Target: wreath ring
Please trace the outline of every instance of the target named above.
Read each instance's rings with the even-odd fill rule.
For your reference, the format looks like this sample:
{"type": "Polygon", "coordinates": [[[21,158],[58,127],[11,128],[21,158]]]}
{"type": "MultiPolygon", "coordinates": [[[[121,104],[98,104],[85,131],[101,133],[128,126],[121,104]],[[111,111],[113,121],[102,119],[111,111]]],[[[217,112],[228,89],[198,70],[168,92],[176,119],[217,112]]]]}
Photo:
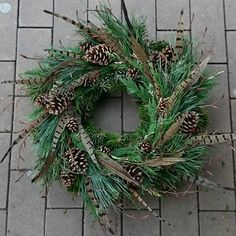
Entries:
{"type": "MultiPolygon", "coordinates": [[[[116,203],[123,195],[130,199],[134,199],[143,204],[148,210],[162,221],[172,226],[155,213],[144,201],[139,190],[159,197],[164,193],[175,191],[179,184],[186,180],[200,186],[229,189],[197,175],[203,164],[201,157],[209,145],[230,141],[236,138],[234,134],[208,134],[203,131],[207,124],[207,113],[204,107],[208,91],[213,87],[218,74],[212,75],[204,71],[211,56],[207,56],[196,65],[197,58],[197,47],[187,38],[183,34],[183,12],[181,12],[176,38],[173,44],[163,41],[154,42],[147,40],[147,31],[145,23],[140,19],[134,18],[130,21],[124,2],[122,0],[122,7],[125,18],[125,24],[116,18],[108,8],[102,5],[96,11],[105,28],[99,28],[92,24],[86,26],[81,22],[45,10],[45,12],[60,18],[76,26],[77,31],[84,36],[84,41],[79,43],[79,46],[59,49],[48,49],[49,56],[40,60],[40,67],[24,73],[23,78],[14,82],[20,84],[26,85],[28,94],[35,105],[35,109],[30,115],[31,122],[9,148],[0,162],[5,159],[12,148],[31,133],[38,153],[33,172],[32,182],[39,181],[45,186],[55,181],[63,183],[68,191],[76,195],[80,193],[86,206],[94,217],[109,231],[113,232],[106,214],[109,207],[116,207],[116,203]],[[113,93],[119,91],[125,91],[135,98],[137,102],[141,124],[132,134],[119,135],[95,128],[92,119],[96,107],[96,103],[104,93],[113,93]]],[[[2,83],[11,83],[14,81],[5,81],[2,83]]]]}

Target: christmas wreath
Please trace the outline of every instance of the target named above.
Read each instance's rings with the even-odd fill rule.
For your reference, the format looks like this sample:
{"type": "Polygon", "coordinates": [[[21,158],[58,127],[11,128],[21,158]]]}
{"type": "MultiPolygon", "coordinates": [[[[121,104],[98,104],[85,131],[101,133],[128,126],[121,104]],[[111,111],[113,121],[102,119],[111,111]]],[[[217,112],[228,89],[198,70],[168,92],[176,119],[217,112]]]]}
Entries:
{"type": "MultiPolygon", "coordinates": [[[[74,47],[56,49],[52,48],[47,50],[49,55],[39,61],[39,68],[24,73],[22,78],[13,83],[26,85],[28,94],[35,105],[34,111],[30,115],[31,122],[11,145],[2,159],[2,162],[14,146],[31,134],[37,151],[32,177],[32,182],[39,181],[44,185],[54,182],[61,182],[70,193],[81,195],[86,206],[100,223],[112,232],[106,212],[111,207],[116,207],[116,203],[124,196],[129,199],[134,199],[141,203],[152,213],[162,221],[167,222],[156,214],[152,210],[141,197],[143,193],[147,192],[158,197],[170,191],[174,191],[184,180],[200,185],[217,188],[221,186],[198,175],[204,162],[202,158],[208,145],[230,141],[236,137],[232,134],[208,134],[205,130],[207,123],[207,112],[204,105],[208,98],[208,92],[214,86],[217,75],[212,75],[205,71],[210,55],[202,58],[197,54],[197,47],[183,33],[183,27],[182,12],[179,20],[176,38],[173,43],[162,41],[148,41],[146,25],[142,19],[134,18],[130,20],[123,0],[122,7],[125,21],[118,20],[107,7],[102,5],[96,11],[104,27],[98,27],[90,22],[75,21],[67,17],[47,11],[45,12],[62,19],[74,25],[78,33],[83,36],[83,41],[74,47]],[[129,93],[137,102],[139,113],[140,125],[133,133],[120,135],[95,128],[93,122],[93,115],[96,108],[96,103],[103,94],[121,92],[129,93]]],[[[10,83],[13,81],[6,81],[2,83],[10,83]]]]}

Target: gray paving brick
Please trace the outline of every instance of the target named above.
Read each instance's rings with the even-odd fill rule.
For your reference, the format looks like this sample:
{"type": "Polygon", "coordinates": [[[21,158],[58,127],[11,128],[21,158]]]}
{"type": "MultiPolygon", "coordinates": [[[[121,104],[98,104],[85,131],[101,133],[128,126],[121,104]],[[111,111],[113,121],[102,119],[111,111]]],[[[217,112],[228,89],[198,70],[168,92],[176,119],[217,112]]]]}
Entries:
{"type": "Polygon", "coordinates": [[[21,0],[19,6],[19,25],[22,26],[27,26],[27,27],[31,26],[35,27],[36,25],[37,27],[41,26],[43,27],[52,26],[52,17],[49,15],[43,12],[44,9],[52,11],[53,7],[53,1],[51,0],[43,0],[39,1],[35,0],[21,0]]]}
{"type": "MultiPolygon", "coordinates": [[[[159,207],[159,199],[157,197],[149,195],[150,194],[144,194],[143,198],[146,203],[152,208],[154,209],[158,209],[159,207]]],[[[135,201],[132,202],[131,200],[125,198],[124,201],[124,208],[127,209],[147,209],[142,205],[140,204],[135,201]]]]}
{"type": "Polygon", "coordinates": [[[108,131],[112,131],[114,132],[121,133],[121,99],[117,98],[103,98],[105,99],[101,99],[98,104],[96,109],[95,120],[95,126],[108,131]]]}
{"type": "MultiPolygon", "coordinates": [[[[11,122],[12,102],[12,97],[8,97],[8,95],[12,95],[13,89],[12,85],[8,84],[4,85],[1,85],[0,88],[0,94],[1,92],[0,101],[0,131],[8,130],[9,131],[11,127],[11,122]]],[[[9,80],[14,80],[14,63],[10,62],[0,62],[0,81],[9,80]]]]}
{"type": "Polygon", "coordinates": [[[20,97],[18,98],[17,98],[15,103],[15,107],[14,114],[15,112],[14,121],[14,131],[16,132],[24,128],[29,122],[28,117],[30,113],[31,111],[32,113],[32,104],[28,97],[20,97]]]}
{"type": "Polygon", "coordinates": [[[46,236],[78,236],[82,235],[82,210],[78,209],[54,209],[50,210],[47,210],[46,219],[46,236]]]}
{"type": "Polygon", "coordinates": [[[209,50],[213,50],[214,53],[211,59],[211,62],[226,62],[225,41],[224,25],[223,12],[223,2],[220,0],[207,0],[209,1],[201,0],[192,0],[191,3],[192,12],[195,17],[192,26],[193,37],[197,39],[200,42],[204,42],[201,47],[202,51],[207,53],[209,50]],[[204,33],[207,26],[207,32],[205,37],[203,40],[204,33]]]}
{"type": "Polygon", "coordinates": [[[0,210],[0,235],[4,235],[5,233],[5,227],[6,215],[6,211],[4,210],[0,210]]]}
{"type": "Polygon", "coordinates": [[[177,23],[179,19],[181,10],[183,9],[184,11],[184,27],[185,29],[189,29],[189,21],[190,23],[189,16],[189,1],[187,0],[179,0],[171,1],[171,4],[169,1],[161,0],[157,0],[157,29],[176,29],[177,27],[177,23]]]}
{"type": "Polygon", "coordinates": [[[229,29],[236,29],[236,19],[235,15],[236,9],[236,4],[235,0],[225,0],[225,4],[226,18],[226,28],[229,29]]]}
{"type": "MultiPolygon", "coordinates": [[[[7,189],[8,187],[8,171],[9,155],[5,160],[0,166],[0,190],[1,188],[0,195],[0,208],[6,208],[7,189]]],[[[8,134],[0,134],[0,141],[1,153],[0,158],[2,158],[3,153],[6,151],[9,146],[10,142],[10,135],[8,134]]]]}
{"type": "Polygon", "coordinates": [[[231,97],[236,98],[236,81],[235,77],[236,73],[236,66],[235,68],[236,60],[236,49],[235,45],[236,37],[236,32],[227,32],[228,50],[228,55],[229,71],[230,89],[230,93],[231,97]]]}
{"type": "Polygon", "coordinates": [[[39,58],[47,54],[48,53],[43,50],[49,48],[50,48],[51,40],[51,29],[23,29],[23,28],[18,30],[18,49],[17,54],[18,52],[17,59],[17,75],[20,73],[24,72],[27,70],[34,69],[32,68],[37,67],[37,61],[33,60],[26,59],[21,57],[20,54],[27,55],[25,56],[32,57],[39,57],[39,58]]]}
{"type": "MultiPolygon", "coordinates": [[[[58,46],[60,45],[59,40],[61,40],[63,45],[66,46],[72,46],[77,44],[79,39],[81,39],[81,36],[77,35],[75,31],[76,29],[74,26],[60,19],[56,18],[55,17],[54,26],[54,46],[58,46]]],[[[87,15],[86,11],[87,7],[87,0],[74,1],[60,0],[55,0],[55,12],[68,16],[76,20],[77,19],[76,14],[76,10],[78,10],[78,14],[79,18],[83,20],[87,20],[87,15]]]]}
{"type": "Polygon", "coordinates": [[[12,0],[10,0],[6,2],[11,5],[11,10],[7,13],[0,13],[0,23],[1,21],[0,33],[1,37],[0,38],[0,60],[15,60],[16,37],[17,17],[17,13],[18,1],[12,0]]]}
{"type": "Polygon", "coordinates": [[[227,76],[227,67],[223,65],[213,65],[209,66],[210,71],[211,70],[213,74],[221,71],[225,72],[222,74],[216,79],[217,83],[216,85],[210,93],[209,96],[210,98],[207,104],[209,105],[212,104],[217,107],[216,108],[212,107],[209,107],[208,112],[209,110],[209,123],[208,128],[207,128],[209,132],[231,132],[230,123],[229,101],[228,89],[227,76]]]}
{"type": "Polygon", "coordinates": [[[128,0],[130,1],[126,1],[127,10],[128,10],[130,14],[130,18],[133,16],[138,17],[138,16],[146,18],[147,25],[148,27],[148,34],[150,39],[155,39],[156,37],[156,25],[155,6],[155,1],[153,0],[145,1],[145,8],[144,6],[144,2],[141,0],[128,0]]]}
{"type": "Polygon", "coordinates": [[[29,177],[25,175],[19,182],[15,183],[15,182],[20,176],[19,172],[11,171],[11,178],[9,198],[9,204],[8,227],[8,235],[30,236],[34,235],[39,236],[43,236],[44,226],[44,213],[45,199],[41,197],[44,194],[39,192],[39,187],[32,184],[29,177]]]}
{"type": "Polygon", "coordinates": [[[232,114],[232,128],[234,133],[236,133],[236,100],[231,100],[231,104],[232,114]]]}
{"type": "Polygon", "coordinates": [[[146,211],[128,210],[123,212],[123,235],[132,236],[141,236],[145,235],[152,236],[159,236],[160,234],[159,220],[153,216],[148,213],[150,212],[146,211]]]}
{"type": "MultiPolygon", "coordinates": [[[[84,222],[84,236],[92,236],[90,235],[103,236],[104,234],[104,230],[102,226],[96,221],[95,221],[87,210],[85,211],[84,222]]],[[[112,212],[108,215],[110,222],[111,226],[115,234],[113,235],[117,236],[120,236],[120,230],[121,232],[120,225],[120,214],[118,213],[112,212]]],[[[111,235],[108,231],[107,233],[107,236],[111,235]]]]}
{"type": "Polygon", "coordinates": [[[47,201],[47,207],[50,208],[81,208],[83,205],[83,203],[80,197],[72,196],[61,186],[58,184],[53,184],[53,185],[49,187],[49,189],[47,201]]]}
{"type": "Polygon", "coordinates": [[[201,235],[204,236],[232,236],[236,234],[235,219],[235,213],[230,213],[232,212],[227,213],[223,212],[201,212],[200,215],[200,227],[201,235]]]}
{"type": "Polygon", "coordinates": [[[188,189],[188,184],[180,189],[178,189],[179,195],[177,196],[172,195],[164,196],[162,200],[162,217],[170,223],[174,225],[176,228],[171,227],[166,224],[162,223],[162,235],[167,236],[171,235],[172,236],[198,236],[198,219],[197,198],[197,194],[195,188],[188,189]]]}
{"type": "Polygon", "coordinates": [[[123,127],[125,132],[128,132],[135,131],[135,130],[138,126],[140,124],[138,112],[138,109],[134,99],[128,95],[126,94],[124,94],[123,99],[123,127]]]}
{"type": "MultiPolygon", "coordinates": [[[[210,149],[209,157],[210,157],[209,163],[205,167],[206,171],[204,177],[208,178],[213,181],[222,185],[233,188],[234,186],[233,168],[233,164],[232,151],[229,144],[223,144],[221,145],[217,145],[214,149],[210,149]]],[[[199,193],[199,205],[200,209],[205,210],[235,210],[235,193],[232,191],[218,190],[214,190],[203,188],[199,193]]]]}

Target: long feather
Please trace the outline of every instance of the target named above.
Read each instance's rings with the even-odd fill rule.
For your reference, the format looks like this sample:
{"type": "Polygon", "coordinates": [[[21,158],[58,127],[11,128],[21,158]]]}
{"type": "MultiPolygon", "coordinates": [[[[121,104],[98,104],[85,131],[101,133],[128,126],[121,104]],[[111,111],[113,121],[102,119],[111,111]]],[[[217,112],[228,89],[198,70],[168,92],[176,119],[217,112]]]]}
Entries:
{"type": "Polygon", "coordinates": [[[112,160],[109,156],[103,153],[102,152],[99,156],[98,154],[98,161],[101,165],[115,173],[118,176],[127,181],[127,182],[132,184],[138,187],[139,185],[139,183],[133,179],[131,175],[118,163],[117,162],[112,160]]]}
{"type": "Polygon", "coordinates": [[[153,211],[153,210],[143,199],[135,190],[130,188],[130,190],[132,194],[135,199],[136,200],[145,207],[148,211],[162,222],[172,227],[174,227],[173,225],[169,223],[164,219],[153,211]]]}
{"type": "Polygon", "coordinates": [[[161,157],[157,158],[145,161],[146,162],[141,163],[141,165],[149,166],[150,167],[163,166],[167,166],[175,164],[179,162],[185,161],[185,159],[183,158],[174,158],[176,157],[168,158],[159,158],[161,157]]]}
{"type": "Polygon", "coordinates": [[[71,117],[73,113],[71,109],[69,109],[62,113],[62,114],[59,119],[59,121],[55,130],[55,131],[52,142],[52,152],[54,153],[56,149],[56,147],[58,143],[58,141],[65,128],[67,120],[71,117]]]}
{"type": "Polygon", "coordinates": [[[81,23],[70,18],[66,16],[61,15],[57,13],[46,10],[43,11],[46,13],[52,15],[65,21],[73,25],[74,25],[79,28],[79,29],[84,31],[89,34],[91,33],[90,29],[86,26],[81,23]]]}
{"type": "Polygon", "coordinates": [[[191,136],[191,141],[192,141],[194,145],[195,143],[209,145],[218,144],[228,142],[230,142],[236,139],[236,134],[216,134],[210,135],[204,134],[206,135],[200,135],[192,137],[191,136]]]}
{"type": "Polygon", "coordinates": [[[2,163],[7,156],[11,151],[15,145],[16,145],[30,133],[37,127],[39,123],[40,123],[44,120],[50,115],[46,113],[43,113],[38,119],[30,123],[24,130],[13,142],[5,153],[0,163],[2,163]]]}
{"type": "Polygon", "coordinates": [[[1,84],[19,84],[34,85],[46,83],[44,82],[49,79],[45,78],[31,78],[29,79],[21,79],[17,80],[13,81],[15,80],[10,80],[2,81],[1,84]]]}
{"type": "Polygon", "coordinates": [[[64,50],[52,49],[45,49],[45,51],[46,51],[50,54],[48,55],[54,56],[54,53],[56,53],[70,57],[80,59],[81,57],[79,54],[72,52],[64,50]]]}
{"type": "Polygon", "coordinates": [[[68,17],[61,15],[60,14],[51,12],[47,10],[44,10],[45,13],[50,14],[76,26],[77,27],[81,30],[85,32],[94,39],[99,42],[103,42],[112,49],[112,51],[116,53],[121,57],[122,57],[122,50],[120,45],[118,41],[111,36],[108,32],[103,29],[97,28],[99,27],[94,26],[91,28],[84,25],[81,22],[72,20],[68,17]]]}
{"type": "Polygon", "coordinates": [[[94,163],[98,164],[97,159],[94,153],[94,145],[92,141],[89,136],[84,129],[81,123],[81,118],[79,117],[80,124],[79,127],[79,132],[81,140],[86,150],[94,163]]]}
{"type": "Polygon", "coordinates": [[[103,212],[101,212],[97,199],[95,197],[93,190],[92,182],[90,178],[88,177],[87,176],[85,184],[86,186],[86,190],[96,210],[96,212],[99,218],[100,224],[104,227],[108,229],[111,234],[114,234],[114,232],[111,226],[107,215],[103,212]]]}
{"type": "Polygon", "coordinates": [[[234,188],[226,187],[223,186],[208,179],[200,176],[191,177],[191,176],[182,175],[181,178],[182,180],[187,182],[192,183],[197,186],[206,187],[204,188],[219,189],[230,190],[234,191],[235,190],[234,188]]]}
{"type": "Polygon", "coordinates": [[[167,104],[167,110],[170,111],[170,110],[174,104],[179,95],[183,93],[185,89],[192,86],[199,78],[207,65],[207,64],[210,59],[210,55],[209,55],[192,71],[187,79],[183,81],[176,87],[174,92],[173,93],[169,98],[167,104]]]}
{"type": "Polygon", "coordinates": [[[140,44],[136,39],[134,33],[133,27],[129,19],[129,18],[126,6],[124,0],[122,0],[121,3],[122,4],[122,8],[126,22],[129,28],[130,32],[129,31],[130,37],[130,41],[132,45],[133,52],[139,61],[143,64],[144,68],[144,73],[151,82],[154,88],[154,91],[158,100],[161,96],[161,92],[157,82],[153,77],[150,72],[148,62],[148,56],[141,45],[140,44]]]}
{"type": "Polygon", "coordinates": [[[162,139],[160,139],[159,143],[158,141],[157,147],[161,147],[160,146],[165,144],[168,141],[179,131],[180,127],[182,124],[185,118],[185,113],[173,123],[164,135],[162,139]]]}
{"type": "Polygon", "coordinates": [[[180,16],[180,20],[179,18],[178,24],[176,36],[176,43],[174,49],[174,53],[173,60],[176,61],[177,57],[183,54],[183,34],[184,30],[183,13],[184,13],[182,9],[180,16]]]}
{"type": "Polygon", "coordinates": [[[66,122],[69,117],[71,117],[72,112],[70,109],[66,111],[60,116],[59,121],[55,130],[55,131],[52,142],[52,148],[51,152],[47,158],[46,158],[45,162],[37,174],[32,180],[32,182],[34,182],[42,178],[49,169],[52,164],[54,163],[55,159],[55,153],[58,141],[65,128],[66,122]]]}

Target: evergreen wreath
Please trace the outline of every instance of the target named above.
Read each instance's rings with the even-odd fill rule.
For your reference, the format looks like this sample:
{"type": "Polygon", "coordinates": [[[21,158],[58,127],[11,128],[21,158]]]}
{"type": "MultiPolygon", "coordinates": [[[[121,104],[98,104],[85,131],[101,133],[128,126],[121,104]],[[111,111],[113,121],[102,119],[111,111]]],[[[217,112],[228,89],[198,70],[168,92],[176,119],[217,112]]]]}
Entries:
{"type": "Polygon", "coordinates": [[[49,14],[62,19],[74,25],[78,33],[82,35],[84,40],[75,47],[56,49],[48,49],[48,56],[40,60],[38,68],[24,73],[21,79],[14,81],[6,81],[2,83],[13,83],[26,85],[28,94],[35,105],[34,111],[30,115],[30,123],[8,149],[1,161],[2,162],[14,146],[31,134],[38,154],[33,171],[32,182],[39,181],[45,186],[53,182],[61,182],[69,192],[75,195],[80,194],[86,206],[94,217],[109,231],[113,232],[106,213],[110,207],[117,208],[116,203],[124,196],[129,199],[136,200],[145,206],[148,210],[162,221],[170,225],[153,211],[141,197],[145,191],[158,197],[170,191],[175,191],[180,184],[184,181],[213,188],[221,188],[228,189],[198,175],[204,163],[202,157],[209,145],[231,141],[236,137],[232,134],[208,134],[205,130],[208,121],[207,112],[204,105],[208,98],[208,93],[215,83],[215,79],[219,73],[214,76],[204,70],[211,56],[200,59],[197,52],[198,47],[183,35],[183,12],[181,12],[175,43],[171,43],[164,41],[148,41],[146,23],[140,18],[129,19],[125,5],[122,1],[125,23],[118,19],[113,14],[106,6],[102,5],[95,11],[105,27],[99,28],[90,22],[74,21],[67,17],[44,10],[49,14]],[[133,133],[121,135],[98,129],[93,124],[93,115],[96,108],[96,103],[103,94],[124,91],[131,95],[137,102],[141,124],[133,133]]]}

